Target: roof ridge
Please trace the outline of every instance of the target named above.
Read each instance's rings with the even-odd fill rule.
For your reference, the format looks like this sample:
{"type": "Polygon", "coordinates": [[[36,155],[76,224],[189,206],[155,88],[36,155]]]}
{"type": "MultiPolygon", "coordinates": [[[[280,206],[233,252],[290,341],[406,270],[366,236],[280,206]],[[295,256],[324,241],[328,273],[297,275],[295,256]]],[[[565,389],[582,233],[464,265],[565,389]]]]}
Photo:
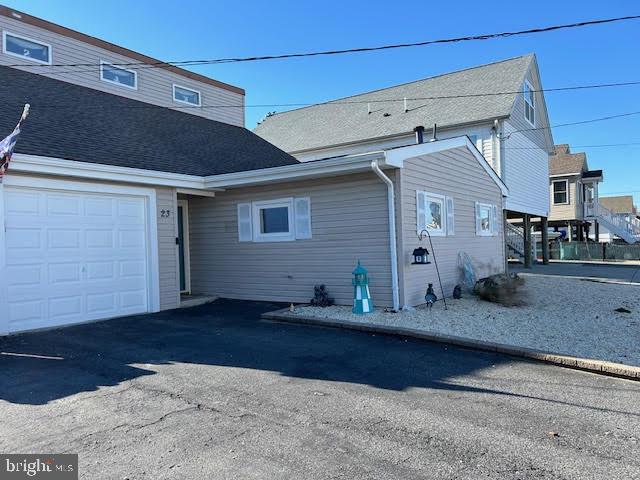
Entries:
{"type": "MultiPolygon", "coordinates": [[[[323,102],[320,102],[302,107],[281,112],[277,112],[273,115],[271,117],[315,107],[365,95],[413,84],[437,78],[460,73],[467,71],[486,67],[527,57],[532,57],[536,54],[532,52],[529,53],[504,59],[473,66],[434,75],[415,80],[409,81],[360,93],[354,94],[323,102]]],[[[265,123],[270,117],[268,117],[261,123],[265,123]]]]}

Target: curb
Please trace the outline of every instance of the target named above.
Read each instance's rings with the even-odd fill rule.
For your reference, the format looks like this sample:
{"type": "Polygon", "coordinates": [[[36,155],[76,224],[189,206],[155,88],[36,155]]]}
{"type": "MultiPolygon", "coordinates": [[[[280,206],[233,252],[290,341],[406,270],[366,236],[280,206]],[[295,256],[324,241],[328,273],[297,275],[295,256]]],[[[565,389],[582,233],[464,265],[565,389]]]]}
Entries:
{"type": "Polygon", "coordinates": [[[558,354],[533,349],[477,340],[461,337],[440,334],[404,327],[391,327],[369,324],[363,324],[346,320],[342,321],[318,317],[306,316],[293,316],[287,313],[290,311],[287,308],[262,314],[261,319],[289,323],[347,329],[365,332],[415,338],[432,342],[443,343],[476,350],[505,354],[530,359],[568,368],[604,375],[619,377],[631,380],[640,381],[640,368],[617,363],[558,354]]]}

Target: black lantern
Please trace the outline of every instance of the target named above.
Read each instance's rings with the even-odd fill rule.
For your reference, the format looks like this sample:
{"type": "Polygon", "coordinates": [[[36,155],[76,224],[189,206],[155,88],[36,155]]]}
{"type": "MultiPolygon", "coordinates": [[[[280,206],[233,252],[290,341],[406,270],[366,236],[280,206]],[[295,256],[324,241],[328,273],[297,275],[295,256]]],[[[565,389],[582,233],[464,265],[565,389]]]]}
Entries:
{"type": "Polygon", "coordinates": [[[413,256],[414,260],[411,264],[422,265],[430,264],[429,257],[429,251],[422,247],[417,247],[413,252],[413,256]]]}

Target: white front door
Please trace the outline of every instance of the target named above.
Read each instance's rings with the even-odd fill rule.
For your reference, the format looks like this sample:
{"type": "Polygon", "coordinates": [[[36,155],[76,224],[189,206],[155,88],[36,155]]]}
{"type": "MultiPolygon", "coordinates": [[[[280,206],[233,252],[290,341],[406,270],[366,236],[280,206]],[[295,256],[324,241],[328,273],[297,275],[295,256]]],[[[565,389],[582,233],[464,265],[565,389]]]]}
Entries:
{"type": "Polygon", "coordinates": [[[140,313],[150,311],[150,279],[152,275],[147,200],[144,196],[4,185],[5,245],[6,298],[3,307],[7,309],[5,330],[9,333],[140,313]]]}

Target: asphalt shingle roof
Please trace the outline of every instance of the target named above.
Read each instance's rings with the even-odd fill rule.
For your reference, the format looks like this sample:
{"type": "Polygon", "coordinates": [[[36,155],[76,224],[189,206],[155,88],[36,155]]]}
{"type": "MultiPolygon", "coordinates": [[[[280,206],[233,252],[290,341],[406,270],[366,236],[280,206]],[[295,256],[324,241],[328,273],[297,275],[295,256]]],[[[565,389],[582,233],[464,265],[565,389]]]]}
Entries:
{"type": "Polygon", "coordinates": [[[527,55],[412,82],[337,100],[323,104],[276,114],[267,118],[254,129],[255,133],[286,151],[293,152],[412,132],[415,126],[424,126],[428,131],[434,124],[443,127],[509,116],[517,94],[422,100],[415,98],[467,95],[480,93],[519,92],[534,55],[527,55]],[[404,112],[404,97],[408,99],[408,112],[404,112]],[[370,101],[372,113],[368,115],[367,106],[370,101]]]}
{"type": "Polygon", "coordinates": [[[588,170],[588,167],[585,153],[581,152],[577,153],[571,153],[568,145],[566,144],[554,145],[555,154],[549,156],[549,171],[551,175],[576,174],[588,170]]]}
{"type": "Polygon", "coordinates": [[[0,68],[0,139],[12,131],[20,116],[24,103],[31,103],[31,110],[16,146],[16,153],[39,155],[86,162],[202,176],[251,170],[299,163],[296,159],[244,128],[157,106],[7,67],[0,68]]]}
{"type": "Polygon", "coordinates": [[[599,197],[599,202],[606,208],[610,210],[614,213],[635,213],[635,210],[633,202],[633,195],[627,195],[625,196],[599,197]]]}

